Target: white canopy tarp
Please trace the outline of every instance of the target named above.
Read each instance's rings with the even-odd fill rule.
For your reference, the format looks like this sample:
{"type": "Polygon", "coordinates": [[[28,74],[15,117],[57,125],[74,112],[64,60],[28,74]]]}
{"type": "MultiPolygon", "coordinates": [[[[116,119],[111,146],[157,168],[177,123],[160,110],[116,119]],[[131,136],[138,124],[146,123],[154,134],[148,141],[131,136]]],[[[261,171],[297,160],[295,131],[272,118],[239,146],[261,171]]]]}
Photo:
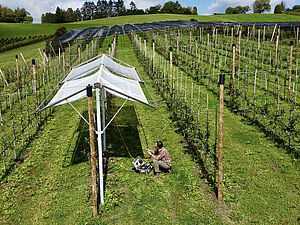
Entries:
{"type": "Polygon", "coordinates": [[[136,70],[134,67],[130,67],[124,66],[116,62],[111,58],[104,54],[101,57],[94,60],[88,61],[85,63],[77,66],[73,68],[65,79],[64,82],[72,80],[81,78],[89,74],[94,72],[98,69],[99,69],[100,65],[103,65],[112,71],[117,73],[123,76],[139,81],[141,81],[139,75],[138,75],[136,70]]]}
{"type": "Polygon", "coordinates": [[[69,80],[64,82],[64,83],[57,93],[45,108],[52,106],[56,106],[64,104],[78,100],[83,98],[87,96],[86,91],[86,87],[88,84],[93,85],[96,83],[100,83],[105,90],[110,93],[114,95],[122,98],[140,102],[149,105],[146,96],[145,96],[138,80],[134,80],[118,76],[109,71],[105,66],[101,65],[99,70],[93,74],[89,76],[78,79],[69,80]]]}

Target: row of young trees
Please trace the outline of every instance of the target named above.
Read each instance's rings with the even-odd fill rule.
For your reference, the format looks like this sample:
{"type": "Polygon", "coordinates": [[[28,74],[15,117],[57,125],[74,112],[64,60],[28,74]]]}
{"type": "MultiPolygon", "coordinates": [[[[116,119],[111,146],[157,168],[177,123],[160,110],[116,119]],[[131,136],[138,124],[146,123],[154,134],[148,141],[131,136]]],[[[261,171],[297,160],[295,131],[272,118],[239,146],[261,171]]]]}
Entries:
{"type": "Polygon", "coordinates": [[[159,5],[151,6],[145,10],[137,8],[136,4],[132,0],[130,3],[130,7],[128,10],[125,6],[124,0],[115,0],[117,1],[109,0],[98,0],[96,4],[94,2],[90,2],[86,1],[80,9],[78,7],[75,11],[71,8],[66,9],[68,10],[60,9],[58,6],[55,13],[49,13],[43,14],[41,19],[42,23],[60,23],[71,22],[101,18],[118,16],[129,15],[152,14],[164,13],[183,14],[192,14],[197,15],[197,7],[182,7],[178,1],[174,2],[170,1],[165,3],[163,6],[159,5]]]}
{"type": "Polygon", "coordinates": [[[0,5],[0,22],[17,23],[25,22],[30,23],[33,21],[33,18],[31,17],[29,12],[24,8],[17,8],[14,10],[11,9],[7,7],[1,6],[1,3],[0,5]]]}

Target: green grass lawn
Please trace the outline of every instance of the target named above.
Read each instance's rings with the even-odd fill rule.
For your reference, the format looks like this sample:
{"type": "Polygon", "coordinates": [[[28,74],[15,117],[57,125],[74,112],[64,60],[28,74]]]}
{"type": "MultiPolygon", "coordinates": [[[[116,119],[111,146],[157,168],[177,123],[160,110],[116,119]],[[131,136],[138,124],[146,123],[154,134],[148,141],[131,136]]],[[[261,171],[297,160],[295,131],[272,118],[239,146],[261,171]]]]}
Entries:
{"type": "Polygon", "coordinates": [[[139,23],[150,22],[166,21],[177,20],[186,20],[188,21],[193,18],[194,19],[205,22],[212,21],[235,22],[300,22],[300,17],[296,15],[280,14],[256,14],[234,15],[191,15],[169,14],[156,14],[154,15],[142,15],[126,16],[107,18],[85,21],[76,22],[72,23],[58,24],[22,24],[0,23],[0,38],[4,38],[21,37],[37,35],[52,34],[61,26],[65,26],[68,31],[72,29],[94,27],[119,25],[139,23]]]}

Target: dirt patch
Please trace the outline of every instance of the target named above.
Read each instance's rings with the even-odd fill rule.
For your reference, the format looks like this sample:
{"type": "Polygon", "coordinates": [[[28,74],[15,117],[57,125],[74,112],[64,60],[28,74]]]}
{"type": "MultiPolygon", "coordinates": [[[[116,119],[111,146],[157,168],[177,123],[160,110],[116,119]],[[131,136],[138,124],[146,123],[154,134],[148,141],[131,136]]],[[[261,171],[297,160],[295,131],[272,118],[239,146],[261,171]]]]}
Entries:
{"type": "Polygon", "coordinates": [[[176,224],[176,215],[175,211],[171,211],[170,213],[169,211],[169,216],[176,224]]]}
{"type": "Polygon", "coordinates": [[[194,174],[198,176],[200,176],[201,172],[201,168],[198,166],[196,166],[194,170],[194,174]]]}
{"type": "Polygon", "coordinates": [[[127,185],[120,188],[122,189],[120,190],[124,191],[125,197],[129,197],[128,196],[130,192],[130,190],[128,186],[127,185]]]}
{"type": "Polygon", "coordinates": [[[230,219],[227,215],[227,213],[231,212],[231,210],[226,209],[226,206],[224,202],[221,203],[220,202],[217,208],[217,212],[221,217],[223,220],[230,224],[235,224],[235,222],[230,219]]]}
{"type": "Polygon", "coordinates": [[[269,157],[269,161],[273,167],[274,171],[279,172],[280,170],[276,163],[274,162],[271,156],[269,157]]]}
{"type": "Polygon", "coordinates": [[[118,219],[119,218],[119,214],[114,214],[116,215],[111,215],[110,218],[113,219],[118,219]]]}

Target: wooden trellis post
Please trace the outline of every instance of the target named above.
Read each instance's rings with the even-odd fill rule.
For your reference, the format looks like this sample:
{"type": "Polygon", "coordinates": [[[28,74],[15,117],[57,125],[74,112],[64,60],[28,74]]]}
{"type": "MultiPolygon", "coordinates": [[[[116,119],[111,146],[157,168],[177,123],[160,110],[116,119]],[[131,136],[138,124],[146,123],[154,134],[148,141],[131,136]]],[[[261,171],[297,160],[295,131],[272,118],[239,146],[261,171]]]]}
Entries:
{"type": "Polygon", "coordinates": [[[87,61],[89,57],[89,51],[88,50],[89,48],[87,43],[86,45],[86,57],[87,61]]]}
{"type": "Polygon", "coordinates": [[[15,55],[16,61],[16,66],[17,80],[17,86],[19,89],[20,85],[20,77],[19,70],[18,59],[18,55],[15,55]]]}
{"type": "Polygon", "coordinates": [[[291,91],[292,75],[292,67],[293,51],[293,41],[291,41],[290,44],[291,48],[290,49],[290,58],[289,73],[289,80],[288,95],[288,102],[290,99],[291,91]]]}
{"type": "Polygon", "coordinates": [[[260,45],[260,28],[258,31],[258,53],[259,55],[260,45]]]}
{"type": "Polygon", "coordinates": [[[80,64],[81,59],[80,58],[80,45],[78,44],[77,48],[78,46],[78,63],[80,64]]]}
{"type": "Polygon", "coordinates": [[[222,201],[222,191],[223,173],[223,158],[222,160],[223,154],[223,123],[224,123],[223,119],[224,101],[224,90],[225,76],[224,74],[220,74],[219,80],[220,88],[220,93],[219,102],[220,106],[219,121],[219,145],[218,164],[219,169],[218,174],[218,200],[219,202],[222,201]]]}
{"type": "Polygon", "coordinates": [[[209,65],[209,53],[210,49],[209,44],[209,32],[207,35],[207,62],[209,65]]]}
{"type": "Polygon", "coordinates": [[[275,61],[274,70],[276,74],[277,71],[277,65],[278,55],[279,41],[279,35],[277,35],[276,42],[275,57],[275,61]]]}
{"type": "MultiPolygon", "coordinates": [[[[38,107],[37,91],[37,87],[36,74],[36,63],[34,58],[32,59],[32,63],[33,79],[33,85],[34,91],[33,89],[35,100],[35,109],[39,108],[38,107]]],[[[38,115],[39,114],[35,113],[36,117],[36,126],[38,126],[38,115]]]]}
{"type": "Polygon", "coordinates": [[[173,86],[172,88],[173,81],[172,83],[173,79],[173,66],[172,53],[173,49],[171,45],[170,48],[170,87],[172,92],[173,86]]]}
{"type": "Polygon", "coordinates": [[[59,59],[59,66],[61,63],[61,49],[59,47],[58,61],[59,59]]]}
{"type": "Polygon", "coordinates": [[[146,40],[144,38],[144,55],[146,59],[146,55],[147,49],[146,46],[147,48],[146,44],[146,40]]]}
{"type": "Polygon", "coordinates": [[[153,73],[155,70],[155,41],[153,38],[152,40],[153,54],[153,73]]]}
{"type": "Polygon", "coordinates": [[[63,68],[64,76],[66,73],[66,68],[65,55],[65,50],[63,47],[63,68]]]}
{"type": "Polygon", "coordinates": [[[231,106],[233,109],[234,95],[234,86],[235,70],[235,58],[236,52],[235,54],[236,49],[236,45],[234,44],[232,44],[233,49],[233,53],[232,66],[232,80],[231,95],[231,106]]]}
{"type": "Polygon", "coordinates": [[[91,166],[92,182],[92,186],[93,206],[93,216],[96,217],[98,216],[97,201],[97,186],[96,179],[97,181],[96,168],[95,148],[94,139],[94,128],[93,113],[92,94],[92,86],[88,85],[87,88],[88,104],[89,124],[90,147],[91,161],[91,166]]]}
{"type": "Polygon", "coordinates": [[[198,39],[196,36],[196,47],[195,51],[196,57],[195,66],[195,70],[197,73],[198,63],[198,39]]]}

